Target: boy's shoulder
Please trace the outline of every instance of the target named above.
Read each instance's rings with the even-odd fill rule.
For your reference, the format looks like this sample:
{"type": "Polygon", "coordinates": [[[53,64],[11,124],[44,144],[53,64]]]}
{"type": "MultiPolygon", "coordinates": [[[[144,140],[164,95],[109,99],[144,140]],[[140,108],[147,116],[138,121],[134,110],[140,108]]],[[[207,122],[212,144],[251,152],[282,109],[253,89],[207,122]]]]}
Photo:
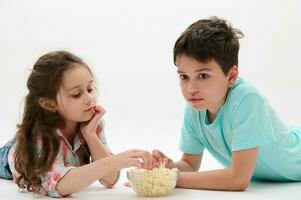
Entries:
{"type": "Polygon", "coordinates": [[[229,107],[233,107],[232,108],[237,106],[243,101],[246,99],[257,99],[262,101],[266,101],[265,97],[260,93],[258,89],[248,82],[241,78],[238,78],[233,86],[229,91],[228,95],[227,96],[226,103],[229,107]]]}
{"type": "Polygon", "coordinates": [[[259,97],[264,98],[264,97],[255,86],[254,86],[248,82],[241,78],[237,78],[233,86],[229,91],[227,98],[228,101],[236,99],[244,98],[249,95],[255,95],[259,97]]]}

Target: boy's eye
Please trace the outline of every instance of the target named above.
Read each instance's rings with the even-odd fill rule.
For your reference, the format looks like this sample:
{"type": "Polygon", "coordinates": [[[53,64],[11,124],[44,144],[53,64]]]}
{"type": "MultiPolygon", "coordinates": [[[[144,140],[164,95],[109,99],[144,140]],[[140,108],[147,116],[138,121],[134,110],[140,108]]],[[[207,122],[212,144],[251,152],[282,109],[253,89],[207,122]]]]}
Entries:
{"type": "Polygon", "coordinates": [[[181,80],[187,80],[188,78],[188,76],[183,74],[180,74],[179,77],[181,80]]]}
{"type": "Polygon", "coordinates": [[[209,77],[209,75],[204,73],[202,73],[198,75],[198,78],[203,80],[204,79],[210,78],[209,77]]]}

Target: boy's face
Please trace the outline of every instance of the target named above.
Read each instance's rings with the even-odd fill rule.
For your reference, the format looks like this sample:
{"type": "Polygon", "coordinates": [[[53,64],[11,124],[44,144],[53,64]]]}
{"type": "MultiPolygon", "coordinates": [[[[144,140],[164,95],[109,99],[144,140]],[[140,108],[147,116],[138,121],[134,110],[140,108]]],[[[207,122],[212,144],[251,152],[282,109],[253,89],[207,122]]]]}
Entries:
{"type": "Polygon", "coordinates": [[[238,71],[236,66],[232,67],[228,75],[225,75],[222,70],[218,63],[213,59],[206,63],[201,63],[192,58],[185,55],[179,55],[177,58],[176,63],[178,67],[178,71],[182,93],[185,99],[194,109],[199,110],[207,110],[212,113],[216,114],[221,106],[225,101],[228,89],[232,86],[237,76],[238,71]]]}
{"type": "Polygon", "coordinates": [[[96,104],[96,97],[94,89],[93,78],[89,70],[84,66],[79,65],[69,70],[64,73],[63,78],[62,85],[58,93],[57,98],[57,106],[56,110],[64,117],[66,121],[77,122],[82,122],[90,120],[94,114],[94,107],[96,104]]]}

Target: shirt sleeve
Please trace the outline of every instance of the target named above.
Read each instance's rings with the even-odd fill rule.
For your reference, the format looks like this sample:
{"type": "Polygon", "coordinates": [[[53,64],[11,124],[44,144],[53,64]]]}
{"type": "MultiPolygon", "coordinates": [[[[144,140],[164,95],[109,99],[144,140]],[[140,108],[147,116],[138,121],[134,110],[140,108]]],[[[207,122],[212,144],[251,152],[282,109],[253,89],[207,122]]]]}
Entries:
{"type": "Polygon", "coordinates": [[[232,126],[233,134],[232,147],[232,151],[237,151],[257,147],[267,144],[275,140],[274,132],[269,112],[269,106],[266,101],[262,97],[255,94],[250,94],[245,97],[241,102],[237,108],[233,115],[233,122],[232,126]]]}
{"type": "Polygon", "coordinates": [[[197,111],[195,111],[187,105],[185,110],[184,119],[182,126],[180,140],[179,147],[182,152],[189,154],[197,154],[202,153],[204,149],[204,145],[202,143],[200,139],[197,131],[202,131],[200,130],[196,130],[195,126],[193,126],[193,124],[200,123],[199,120],[198,116],[197,111]]]}
{"type": "Polygon", "coordinates": [[[63,165],[56,163],[53,164],[53,169],[50,171],[49,171],[44,175],[40,177],[41,179],[43,189],[44,189],[48,196],[53,197],[62,197],[61,193],[60,195],[56,188],[59,181],[62,178],[72,169],[76,168],[77,167],[73,166],[66,167],[63,165]]]}
{"type": "Polygon", "coordinates": [[[58,154],[49,170],[47,172],[40,176],[41,181],[41,185],[47,195],[51,197],[62,197],[62,195],[60,195],[56,188],[59,181],[62,178],[72,169],[76,168],[76,166],[65,166],[63,159],[62,153],[60,148],[58,154]]]}

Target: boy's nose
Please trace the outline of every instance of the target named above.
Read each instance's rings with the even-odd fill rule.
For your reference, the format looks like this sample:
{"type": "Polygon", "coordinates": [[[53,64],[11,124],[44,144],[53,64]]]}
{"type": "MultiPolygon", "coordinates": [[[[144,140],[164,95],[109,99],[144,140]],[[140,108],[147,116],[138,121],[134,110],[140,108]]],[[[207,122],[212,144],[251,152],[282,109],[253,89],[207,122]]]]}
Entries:
{"type": "Polygon", "coordinates": [[[190,94],[194,94],[198,92],[198,87],[197,87],[193,84],[189,84],[188,87],[188,91],[190,94]]]}

